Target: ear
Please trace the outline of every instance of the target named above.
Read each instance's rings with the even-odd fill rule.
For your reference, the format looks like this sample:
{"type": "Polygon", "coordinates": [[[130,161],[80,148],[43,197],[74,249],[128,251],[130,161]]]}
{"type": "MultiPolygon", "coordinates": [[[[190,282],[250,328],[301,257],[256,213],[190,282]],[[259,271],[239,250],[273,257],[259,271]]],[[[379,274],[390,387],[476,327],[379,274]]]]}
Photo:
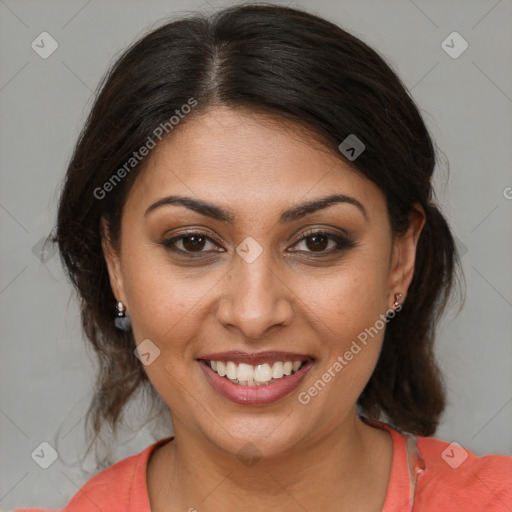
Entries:
{"type": "Polygon", "coordinates": [[[102,217],[100,220],[100,230],[103,252],[107,266],[111,287],[116,300],[121,301],[128,307],[125,295],[121,267],[120,256],[118,252],[114,247],[111,241],[109,225],[107,220],[102,217]]]}
{"type": "Polygon", "coordinates": [[[409,215],[409,227],[405,233],[401,235],[397,235],[394,240],[393,245],[389,284],[391,295],[391,303],[394,303],[394,293],[403,293],[402,302],[404,300],[413,277],[415,265],[417,243],[426,220],[426,216],[423,208],[420,204],[415,203],[412,210],[409,215]]]}

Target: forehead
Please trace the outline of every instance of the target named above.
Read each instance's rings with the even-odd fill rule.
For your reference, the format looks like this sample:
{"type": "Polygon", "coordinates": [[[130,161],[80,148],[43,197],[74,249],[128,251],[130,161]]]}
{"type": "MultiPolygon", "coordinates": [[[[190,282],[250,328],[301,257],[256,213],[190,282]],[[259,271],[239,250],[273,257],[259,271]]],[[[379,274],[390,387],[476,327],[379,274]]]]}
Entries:
{"type": "Polygon", "coordinates": [[[228,210],[248,209],[253,211],[271,209],[278,203],[283,204],[338,193],[354,196],[361,202],[368,203],[370,209],[382,203],[383,195],[378,187],[336,156],[305,129],[288,120],[278,120],[246,111],[217,108],[198,115],[186,122],[153,150],[133,186],[127,199],[134,207],[145,207],[167,194],[182,194],[216,202],[225,205],[228,210]]]}

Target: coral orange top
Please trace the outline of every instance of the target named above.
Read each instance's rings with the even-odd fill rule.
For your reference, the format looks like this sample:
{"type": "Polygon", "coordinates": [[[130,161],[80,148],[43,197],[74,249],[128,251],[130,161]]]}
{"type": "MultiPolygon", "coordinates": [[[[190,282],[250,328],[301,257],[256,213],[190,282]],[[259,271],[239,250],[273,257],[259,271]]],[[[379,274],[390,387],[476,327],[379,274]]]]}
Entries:
{"type": "MultiPolygon", "coordinates": [[[[475,456],[456,443],[450,443],[432,438],[402,434],[383,423],[364,419],[369,423],[391,433],[394,451],[390,478],[383,512],[477,512],[512,512],[512,457],[500,455],[475,456]]],[[[154,443],[138,454],[125,458],[90,478],[74,496],[62,512],[88,512],[94,509],[111,512],[150,512],[146,481],[146,468],[149,457],[155,448],[172,440],[169,436],[154,443]]],[[[17,509],[13,512],[52,512],[44,509],[17,509]]]]}

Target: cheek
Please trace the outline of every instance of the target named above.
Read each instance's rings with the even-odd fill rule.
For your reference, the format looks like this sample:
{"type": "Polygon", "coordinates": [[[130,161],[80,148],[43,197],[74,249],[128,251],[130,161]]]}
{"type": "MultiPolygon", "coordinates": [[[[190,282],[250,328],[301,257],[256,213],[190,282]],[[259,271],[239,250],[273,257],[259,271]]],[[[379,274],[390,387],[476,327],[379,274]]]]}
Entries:
{"type": "Polygon", "coordinates": [[[162,349],[177,351],[181,340],[186,340],[193,330],[197,330],[197,318],[201,302],[211,284],[207,273],[204,280],[189,279],[194,270],[174,267],[173,271],[163,249],[151,246],[147,249],[133,244],[133,251],[128,246],[123,261],[123,275],[124,287],[130,311],[135,338],[139,342],[147,338],[151,339],[162,349]]]}
{"type": "Polygon", "coordinates": [[[376,259],[361,251],[349,258],[341,265],[332,269],[323,275],[315,278],[314,287],[310,280],[304,283],[302,294],[303,300],[312,313],[311,318],[317,318],[317,325],[321,332],[331,336],[334,345],[339,345],[342,349],[348,338],[355,337],[366,328],[374,324],[386,310],[388,301],[387,282],[387,262],[384,258],[376,259]]]}
{"type": "MultiPolygon", "coordinates": [[[[387,291],[387,260],[373,257],[368,253],[361,252],[355,257],[347,260],[345,265],[336,269],[330,275],[316,281],[315,287],[308,286],[303,292],[304,300],[308,310],[313,313],[308,316],[314,324],[318,339],[322,361],[316,377],[327,383],[325,387],[327,391],[319,402],[325,401],[330,402],[329,410],[334,414],[356,400],[372,373],[379,355],[386,326],[385,317],[388,302],[387,291]]],[[[320,383],[318,387],[324,389],[320,383]]]]}
{"type": "Polygon", "coordinates": [[[172,410],[181,411],[181,405],[189,399],[188,394],[183,385],[191,378],[193,366],[192,340],[196,338],[203,320],[199,317],[201,309],[201,300],[205,301],[207,289],[168,270],[154,260],[152,265],[146,265],[142,259],[134,261],[125,288],[131,311],[133,333],[138,344],[147,339],[151,340],[158,348],[158,355],[151,364],[146,365],[144,369],[153,386],[172,410]]]}
{"type": "Polygon", "coordinates": [[[148,271],[139,273],[131,282],[126,292],[132,311],[132,321],[135,337],[137,341],[147,338],[154,340],[162,348],[165,343],[165,348],[175,351],[179,348],[180,340],[186,340],[197,327],[197,316],[202,295],[200,287],[194,287],[165,275],[148,271]]]}

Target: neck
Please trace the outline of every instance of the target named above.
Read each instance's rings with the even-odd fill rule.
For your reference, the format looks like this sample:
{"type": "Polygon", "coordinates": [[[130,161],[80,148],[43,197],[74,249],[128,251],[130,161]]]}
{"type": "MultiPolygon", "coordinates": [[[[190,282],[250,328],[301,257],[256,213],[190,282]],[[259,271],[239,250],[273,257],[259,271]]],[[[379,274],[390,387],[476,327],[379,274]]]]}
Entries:
{"type": "Polygon", "coordinates": [[[340,509],[340,502],[345,510],[382,510],[386,493],[392,461],[392,444],[388,432],[367,425],[357,417],[354,410],[342,423],[312,439],[298,440],[294,447],[276,456],[259,458],[257,454],[253,457],[244,458],[228,453],[212,443],[209,439],[174,420],[175,439],[164,446],[159,456],[155,453],[151,476],[148,466],[148,490],[152,512],[166,512],[174,510],[222,510],[228,512],[243,509],[249,511],[260,510],[264,507],[275,507],[279,510],[323,510],[340,509]]]}

